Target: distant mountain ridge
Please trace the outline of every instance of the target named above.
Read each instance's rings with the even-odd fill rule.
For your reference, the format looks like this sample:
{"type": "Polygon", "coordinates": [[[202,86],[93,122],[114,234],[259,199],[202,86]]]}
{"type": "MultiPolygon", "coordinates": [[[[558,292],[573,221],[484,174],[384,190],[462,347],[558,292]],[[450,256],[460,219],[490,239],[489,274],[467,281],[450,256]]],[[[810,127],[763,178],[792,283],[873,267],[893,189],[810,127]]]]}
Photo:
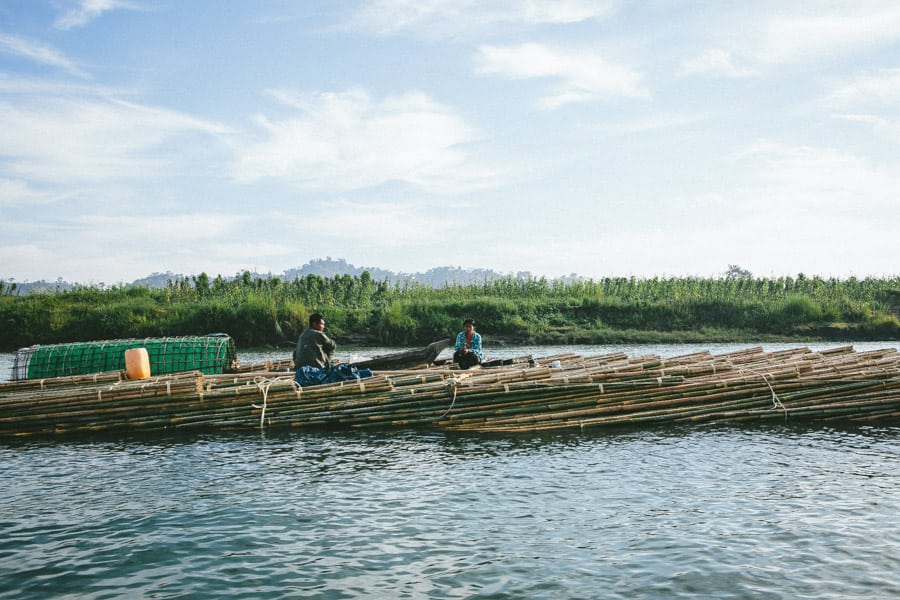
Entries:
{"type": "Polygon", "coordinates": [[[529,279],[533,276],[531,272],[525,271],[504,274],[488,269],[464,269],[460,267],[443,266],[430,269],[424,272],[408,273],[399,273],[375,267],[357,267],[348,263],[343,259],[333,259],[329,257],[323,259],[315,259],[301,267],[287,270],[281,275],[285,279],[290,280],[312,274],[329,277],[347,274],[354,276],[360,276],[364,271],[368,271],[373,280],[394,283],[413,282],[434,287],[455,284],[464,285],[511,277],[516,278],[529,279]]]}
{"type": "MultiPolygon", "coordinates": [[[[358,267],[341,258],[336,260],[328,257],[314,259],[299,267],[288,269],[280,274],[251,272],[251,277],[267,279],[277,277],[289,281],[309,275],[317,275],[328,278],[344,275],[359,276],[366,270],[374,281],[386,281],[392,284],[408,282],[434,287],[439,287],[456,284],[465,285],[507,278],[530,279],[534,277],[530,271],[519,271],[515,273],[502,273],[489,269],[464,269],[460,267],[445,266],[432,268],[424,272],[408,273],[399,273],[376,267],[358,267]]],[[[24,283],[3,282],[3,291],[9,290],[11,286],[16,286],[12,293],[25,294],[31,292],[60,291],[68,291],[81,284],[74,282],[66,282],[60,278],[53,283],[44,280],[24,283]]],[[[176,274],[170,271],[163,273],[157,272],[123,285],[157,288],[166,286],[169,281],[178,281],[191,278],[191,275],[176,274]]],[[[562,279],[568,281],[581,279],[578,275],[573,274],[562,279]]],[[[238,274],[222,277],[229,280],[243,275],[238,274]]],[[[105,283],[95,284],[99,287],[108,287],[105,283]]],[[[212,279],[219,274],[208,274],[212,279]]]]}

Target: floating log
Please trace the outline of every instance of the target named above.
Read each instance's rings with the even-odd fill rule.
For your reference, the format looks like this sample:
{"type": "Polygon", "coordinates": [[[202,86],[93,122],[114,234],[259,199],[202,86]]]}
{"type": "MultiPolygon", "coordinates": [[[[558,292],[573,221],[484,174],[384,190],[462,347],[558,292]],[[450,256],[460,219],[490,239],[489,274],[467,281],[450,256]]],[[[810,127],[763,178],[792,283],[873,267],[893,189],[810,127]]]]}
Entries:
{"type": "Polygon", "coordinates": [[[416,349],[369,358],[355,362],[353,366],[361,369],[382,370],[406,369],[417,366],[425,368],[433,364],[438,355],[455,341],[450,338],[435,341],[421,349],[416,349]]]}

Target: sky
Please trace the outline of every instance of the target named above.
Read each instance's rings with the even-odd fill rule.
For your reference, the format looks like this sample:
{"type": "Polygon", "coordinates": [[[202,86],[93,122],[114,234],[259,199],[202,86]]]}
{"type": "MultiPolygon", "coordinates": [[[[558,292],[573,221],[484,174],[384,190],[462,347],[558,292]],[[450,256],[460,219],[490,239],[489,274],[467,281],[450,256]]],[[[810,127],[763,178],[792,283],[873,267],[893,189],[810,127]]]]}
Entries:
{"type": "Polygon", "coordinates": [[[356,266],[410,273],[446,266],[545,276],[717,277],[734,264],[762,278],[802,274],[844,278],[900,275],[900,5],[895,0],[707,2],[692,0],[361,0],[1,0],[0,13],[0,279],[22,282],[45,280],[115,285],[160,272],[230,276],[245,270],[277,274],[319,258],[343,259],[356,266]]]}

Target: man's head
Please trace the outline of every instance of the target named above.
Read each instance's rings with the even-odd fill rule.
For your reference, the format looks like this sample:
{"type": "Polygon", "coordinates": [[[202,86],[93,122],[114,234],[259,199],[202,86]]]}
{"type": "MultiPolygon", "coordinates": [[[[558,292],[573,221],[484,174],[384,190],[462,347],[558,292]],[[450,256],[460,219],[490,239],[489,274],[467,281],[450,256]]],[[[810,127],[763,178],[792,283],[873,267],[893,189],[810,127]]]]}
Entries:
{"type": "Polygon", "coordinates": [[[316,330],[320,331],[324,330],[325,326],[325,319],[320,313],[314,313],[309,316],[309,327],[316,330]]]}
{"type": "Polygon", "coordinates": [[[465,319],[463,323],[463,329],[467,331],[471,329],[473,331],[475,327],[475,323],[474,319],[465,319]]]}

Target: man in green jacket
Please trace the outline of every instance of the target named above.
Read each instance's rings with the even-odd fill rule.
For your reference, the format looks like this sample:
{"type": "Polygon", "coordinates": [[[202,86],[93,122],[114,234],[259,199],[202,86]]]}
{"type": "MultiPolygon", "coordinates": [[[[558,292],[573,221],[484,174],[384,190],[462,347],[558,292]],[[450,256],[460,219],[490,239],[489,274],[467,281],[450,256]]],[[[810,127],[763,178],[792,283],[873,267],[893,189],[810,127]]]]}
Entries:
{"type": "Polygon", "coordinates": [[[309,328],[303,332],[299,339],[293,355],[295,369],[306,366],[324,369],[331,364],[333,353],[336,347],[336,343],[324,333],[325,325],[325,319],[321,314],[315,313],[309,316],[309,328]]]}

